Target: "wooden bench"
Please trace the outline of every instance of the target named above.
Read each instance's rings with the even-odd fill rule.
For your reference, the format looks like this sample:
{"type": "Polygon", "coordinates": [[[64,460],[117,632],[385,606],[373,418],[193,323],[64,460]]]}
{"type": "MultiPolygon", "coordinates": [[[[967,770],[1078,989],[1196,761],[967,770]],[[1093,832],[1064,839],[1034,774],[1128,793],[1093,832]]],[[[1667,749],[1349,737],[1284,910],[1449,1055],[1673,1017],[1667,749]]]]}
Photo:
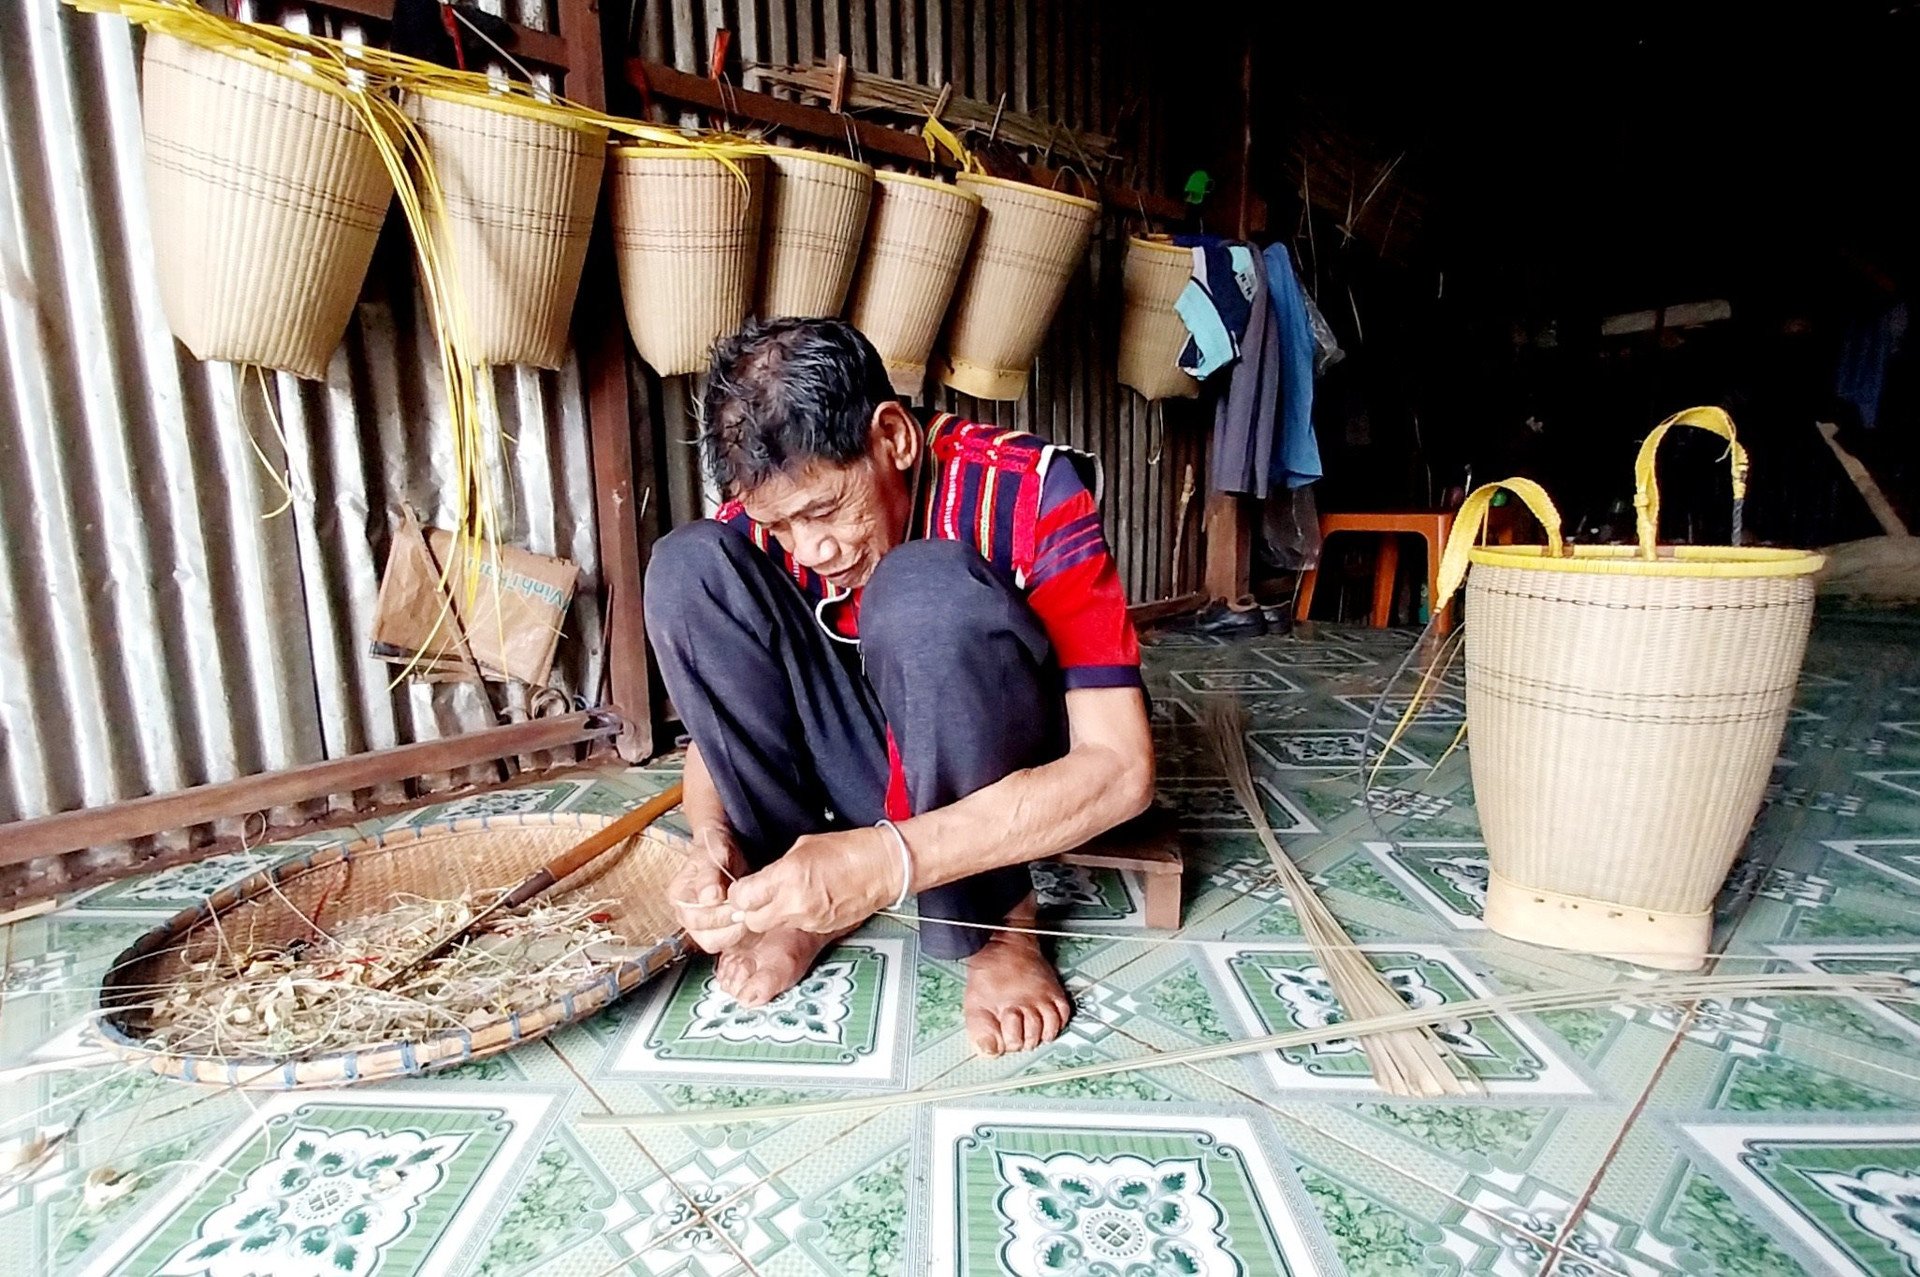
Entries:
{"type": "Polygon", "coordinates": [[[1144,922],[1149,929],[1176,930],[1181,926],[1181,901],[1184,861],[1171,813],[1157,804],[1142,815],[1114,829],[1079,848],[1051,857],[1051,861],[1069,866],[1130,871],[1140,875],[1144,888],[1144,922]]]}

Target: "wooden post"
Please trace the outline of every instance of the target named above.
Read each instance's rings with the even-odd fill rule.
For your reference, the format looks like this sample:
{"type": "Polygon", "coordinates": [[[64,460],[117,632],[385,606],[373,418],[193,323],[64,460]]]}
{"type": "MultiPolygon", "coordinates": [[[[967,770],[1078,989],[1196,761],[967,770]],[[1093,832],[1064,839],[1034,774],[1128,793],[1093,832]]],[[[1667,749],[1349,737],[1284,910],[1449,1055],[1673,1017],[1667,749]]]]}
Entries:
{"type": "Polygon", "coordinates": [[[1250,577],[1252,521],[1247,512],[1248,499],[1234,494],[1214,492],[1209,495],[1205,518],[1206,541],[1205,592],[1211,599],[1238,600],[1250,592],[1250,577]]]}
{"type": "MultiPolygon", "coordinates": [[[[609,700],[626,725],[615,743],[627,762],[639,762],[652,753],[651,685],[644,624],[643,585],[644,565],[639,532],[624,323],[606,234],[599,232],[584,280],[575,331],[586,390],[602,580],[605,585],[609,700]]],[[[608,95],[597,0],[559,0],[558,15],[569,59],[565,94],[584,105],[604,111],[608,95]]]]}
{"type": "MultiPolygon", "coordinates": [[[[1252,530],[1251,499],[1215,490],[1208,495],[1205,520],[1206,541],[1205,590],[1214,599],[1238,600],[1249,593],[1251,580],[1252,530]]],[[[1240,105],[1240,152],[1234,205],[1236,238],[1244,239],[1255,230],[1257,206],[1251,191],[1251,155],[1253,147],[1253,111],[1252,96],[1253,56],[1250,38],[1243,45],[1240,105]]]]}

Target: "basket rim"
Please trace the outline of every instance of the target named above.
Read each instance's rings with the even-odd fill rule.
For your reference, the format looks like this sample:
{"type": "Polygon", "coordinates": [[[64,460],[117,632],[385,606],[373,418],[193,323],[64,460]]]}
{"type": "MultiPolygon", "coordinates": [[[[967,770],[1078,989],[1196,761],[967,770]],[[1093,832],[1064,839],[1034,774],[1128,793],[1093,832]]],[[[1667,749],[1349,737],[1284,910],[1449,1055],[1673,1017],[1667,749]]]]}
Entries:
{"type": "Polygon", "coordinates": [[[617,143],[610,148],[614,156],[654,159],[691,159],[717,162],[720,156],[735,159],[750,157],[764,158],[765,147],[743,143],[707,143],[691,141],[684,145],[656,143],[617,143]]]}
{"type": "Polygon", "coordinates": [[[200,38],[197,31],[160,30],[147,32],[141,51],[143,65],[156,39],[167,40],[186,48],[195,49],[233,58],[335,97],[345,96],[328,82],[313,73],[305,58],[290,55],[283,58],[272,57],[247,47],[220,43],[211,38],[200,38]]]}
{"type": "Polygon", "coordinates": [[[1172,242],[1170,237],[1147,237],[1136,235],[1128,235],[1129,248],[1138,247],[1152,251],[1186,256],[1191,254],[1191,249],[1172,242]]]}
{"type": "MultiPolygon", "coordinates": [[[[445,1028],[417,1038],[369,1042],[357,1048],[318,1055],[271,1058],[212,1056],[158,1049],[118,1028],[105,1001],[112,988],[103,980],[88,1019],[113,1054],[126,1061],[144,1061],[155,1073],[168,1074],[162,1063],[176,1065],[180,1079],[245,1087],[278,1074],[282,1090],[321,1084],[312,1075],[327,1075],[339,1083],[414,1075],[474,1059],[473,1038],[495,1024],[511,1025],[511,1046],[546,1034],[624,995],[689,952],[689,941],[684,929],[663,936],[638,955],[540,1005],[477,1028],[445,1028]],[[429,1057],[426,1065],[362,1077],[358,1061],[386,1053],[408,1060],[421,1053],[429,1057]],[[525,1019],[540,1025],[529,1039],[518,1026],[525,1019]],[[455,1054],[433,1050],[457,1043],[461,1049],[455,1054]]],[[[587,812],[535,812],[461,818],[390,827],[369,835],[316,847],[243,877],[140,934],[107,968],[109,975],[149,956],[202,921],[268,892],[272,886],[353,858],[355,852],[382,852],[459,835],[485,832],[496,825],[605,828],[618,818],[587,812]]],[[[635,838],[663,837],[651,826],[635,838]]]]}
{"type": "Polygon", "coordinates": [[[875,181],[883,183],[900,183],[931,188],[946,194],[957,196],[977,206],[982,202],[978,193],[960,187],[954,183],[910,173],[891,171],[875,171],[875,181]]]}
{"type": "Polygon", "coordinates": [[[1725,578],[1796,577],[1816,573],[1827,563],[1824,555],[1810,551],[1772,547],[1678,545],[1660,547],[1661,558],[1650,561],[1640,557],[1637,545],[1572,546],[1567,557],[1553,556],[1545,545],[1519,546],[1475,546],[1468,557],[1473,565],[1584,574],[1692,578],[1725,578]]]}
{"type": "Polygon", "coordinates": [[[1031,192],[1097,213],[1102,205],[1097,201],[1055,190],[1032,183],[997,177],[986,174],[962,173],[957,176],[956,183],[984,185],[994,187],[1016,189],[1031,192]]]}
{"type": "Polygon", "coordinates": [[[780,155],[796,157],[804,161],[821,161],[873,177],[875,172],[870,164],[825,152],[801,147],[764,145],[753,148],[769,158],[780,155]]]}
{"type": "Polygon", "coordinates": [[[409,86],[405,91],[407,95],[429,98],[520,117],[572,129],[587,136],[606,139],[610,133],[605,126],[556,103],[546,103],[516,94],[502,93],[477,86],[434,85],[430,86],[409,86]]]}

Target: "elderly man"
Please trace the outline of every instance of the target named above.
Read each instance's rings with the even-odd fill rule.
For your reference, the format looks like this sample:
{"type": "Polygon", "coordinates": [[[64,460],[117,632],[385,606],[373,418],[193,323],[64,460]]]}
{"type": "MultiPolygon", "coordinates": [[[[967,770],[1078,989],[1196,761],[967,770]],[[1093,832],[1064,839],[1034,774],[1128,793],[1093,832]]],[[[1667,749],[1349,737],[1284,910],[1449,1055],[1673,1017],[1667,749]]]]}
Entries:
{"type": "Polygon", "coordinates": [[[1152,745],[1134,634],[1094,503],[1092,460],[1024,434],[941,415],[926,429],[894,396],[881,358],[861,333],[836,319],[786,319],[752,324],[717,347],[703,401],[702,458],[726,502],[716,518],[678,528],[656,547],[647,580],[647,620],[667,687],[690,735],[684,798],[697,849],[671,891],[693,941],[718,957],[716,981],[744,1006],[762,1005],[800,981],[827,943],[915,896],[923,947],[935,957],[967,959],[966,1024],[975,1050],[988,1055],[1032,1049],[1059,1034],[1073,1007],[1031,933],[1036,908],[1028,862],[1076,847],[1147,808],[1153,789],[1152,745]]]}

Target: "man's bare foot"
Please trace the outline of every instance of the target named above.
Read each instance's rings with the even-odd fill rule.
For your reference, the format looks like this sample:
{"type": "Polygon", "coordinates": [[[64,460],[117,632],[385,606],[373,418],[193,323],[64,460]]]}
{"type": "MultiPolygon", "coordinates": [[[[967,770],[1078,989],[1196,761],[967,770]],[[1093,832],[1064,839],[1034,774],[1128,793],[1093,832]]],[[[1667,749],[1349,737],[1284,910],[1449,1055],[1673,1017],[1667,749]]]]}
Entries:
{"type": "Polygon", "coordinates": [[[765,1005],[803,979],[821,952],[838,937],[794,930],[770,932],[763,935],[751,936],[742,944],[720,955],[716,963],[716,984],[742,1007],[750,1009],[765,1005]]]}
{"type": "MultiPolygon", "coordinates": [[[[964,1007],[968,1036],[978,1054],[990,1057],[1031,1050],[1056,1038],[1072,1015],[1073,1005],[1053,964],[1044,956],[1034,935],[996,931],[982,949],[969,958],[964,1007]]],[[[1035,920],[1036,900],[1031,894],[1004,920],[1008,926],[1031,928],[1035,920]]]]}

